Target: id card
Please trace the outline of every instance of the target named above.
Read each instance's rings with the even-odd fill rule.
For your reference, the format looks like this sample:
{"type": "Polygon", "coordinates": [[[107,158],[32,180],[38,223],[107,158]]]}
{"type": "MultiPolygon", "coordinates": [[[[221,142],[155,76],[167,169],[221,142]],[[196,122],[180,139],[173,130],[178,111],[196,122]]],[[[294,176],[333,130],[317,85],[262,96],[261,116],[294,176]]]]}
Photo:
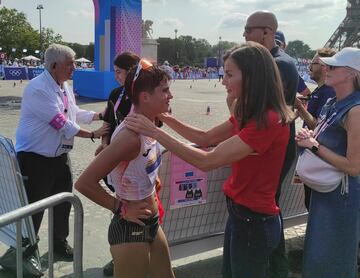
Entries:
{"type": "Polygon", "coordinates": [[[67,139],[63,134],[62,139],[60,145],[60,152],[63,153],[67,153],[71,151],[73,147],[74,140],[73,138],[69,139],[67,139]]]}

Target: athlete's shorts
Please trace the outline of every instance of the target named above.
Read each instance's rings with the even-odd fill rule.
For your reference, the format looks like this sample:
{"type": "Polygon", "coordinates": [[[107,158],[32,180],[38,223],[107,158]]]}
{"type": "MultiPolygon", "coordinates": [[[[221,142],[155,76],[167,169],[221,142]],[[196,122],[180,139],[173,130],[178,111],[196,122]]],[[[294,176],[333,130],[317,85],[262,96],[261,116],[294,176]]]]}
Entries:
{"type": "Polygon", "coordinates": [[[117,212],[112,219],[109,226],[108,235],[108,240],[110,245],[115,245],[124,243],[141,242],[146,242],[150,243],[154,241],[159,227],[159,215],[157,214],[147,219],[141,219],[142,222],[145,223],[145,226],[141,226],[133,222],[128,221],[123,219],[117,212]]]}

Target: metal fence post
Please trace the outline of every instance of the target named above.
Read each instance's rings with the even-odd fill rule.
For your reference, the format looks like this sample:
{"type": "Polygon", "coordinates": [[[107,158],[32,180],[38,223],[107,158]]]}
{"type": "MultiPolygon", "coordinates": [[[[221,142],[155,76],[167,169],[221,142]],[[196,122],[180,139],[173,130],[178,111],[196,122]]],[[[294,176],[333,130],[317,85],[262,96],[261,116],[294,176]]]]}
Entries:
{"type": "MultiPolygon", "coordinates": [[[[83,257],[83,208],[79,197],[71,193],[60,193],[41,200],[7,213],[0,216],[0,228],[9,224],[16,222],[17,232],[17,277],[22,277],[22,245],[21,222],[23,218],[30,216],[36,213],[55,206],[64,202],[69,202],[73,205],[75,217],[74,218],[74,260],[73,264],[75,277],[79,278],[83,277],[82,273],[83,269],[82,261],[83,257]]],[[[49,223],[54,220],[49,219],[49,223]]],[[[50,217],[53,217],[50,211],[50,217]]]]}

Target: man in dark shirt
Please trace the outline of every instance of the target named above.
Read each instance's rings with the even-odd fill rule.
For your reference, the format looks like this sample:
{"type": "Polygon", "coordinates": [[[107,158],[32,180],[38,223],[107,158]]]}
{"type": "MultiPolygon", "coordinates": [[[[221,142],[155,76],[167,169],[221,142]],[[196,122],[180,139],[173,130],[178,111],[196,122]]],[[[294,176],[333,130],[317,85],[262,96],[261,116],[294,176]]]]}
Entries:
{"type": "MultiPolygon", "coordinates": [[[[277,65],[281,75],[286,103],[290,106],[294,108],[299,76],[293,59],[280,48],[275,42],[275,35],[278,25],[276,17],[274,14],[268,11],[257,11],[250,15],[247,19],[243,35],[247,41],[254,41],[259,43],[266,47],[271,53],[277,65]]],[[[281,239],[277,248],[270,257],[270,277],[282,278],[288,276],[288,264],[285,249],[285,242],[283,230],[282,229],[281,239]]],[[[276,196],[276,202],[278,206],[281,190],[281,185],[295,160],[296,155],[295,132],[295,123],[293,122],[290,126],[290,137],[283,166],[280,177],[278,189],[276,196]]]]}
{"type": "MultiPolygon", "coordinates": [[[[285,51],[287,46],[284,34],[282,31],[278,30],[277,30],[275,34],[275,41],[278,46],[285,51]]],[[[296,91],[304,96],[310,95],[310,93],[311,93],[309,89],[306,85],[304,80],[299,74],[298,86],[296,91]]]]}
{"type": "MultiPolygon", "coordinates": [[[[319,58],[322,57],[330,57],[335,55],[336,51],[332,49],[328,48],[322,48],[317,50],[316,54],[314,56],[310,65],[310,75],[313,80],[318,84],[317,88],[311,93],[306,109],[302,102],[298,97],[295,101],[295,107],[297,110],[300,117],[305,121],[303,126],[313,130],[316,126],[317,120],[322,108],[329,98],[335,97],[335,92],[332,87],[330,87],[324,84],[325,80],[326,71],[326,67],[319,58]]],[[[305,207],[309,210],[311,191],[306,185],[304,185],[305,199],[305,207]]]]}
{"type": "Polygon", "coordinates": [[[295,103],[295,107],[298,111],[299,116],[304,120],[304,127],[306,126],[310,129],[315,129],[317,119],[323,106],[329,98],[335,97],[335,91],[330,87],[324,84],[325,80],[326,71],[326,67],[319,58],[322,57],[331,57],[335,55],[336,51],[330,48],[322,48],[317,50],[316,54],[314,56],[310,65],[310,73],[311,79],[317,83],[317,88],[313,91],[308,100],[307,110],[300,99],[296,99],[295,103]]]}

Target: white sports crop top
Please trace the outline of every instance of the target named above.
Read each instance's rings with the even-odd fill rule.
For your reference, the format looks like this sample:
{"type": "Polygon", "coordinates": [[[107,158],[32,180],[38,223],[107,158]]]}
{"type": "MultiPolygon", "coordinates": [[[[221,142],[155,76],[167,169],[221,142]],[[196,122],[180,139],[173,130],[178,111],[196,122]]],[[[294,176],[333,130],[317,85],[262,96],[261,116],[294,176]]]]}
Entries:
{"type": "MultiPolygon", "coordinates": [[[[127,200],[141,200],[151,195],[155,192],[155,186],[159,168],[161,164],[161,152],[159,143],[155,140],[149,137],[139,135],[141,143],[139,155],[134,159],[130,161],[121,161],[107,176],[109,184],[113,186],[118,197],[127,200]]],[[[116,129],[112,135],[111,141],[125,126],[123,121],[116,129]]],[[[126,145],[126,142],[122,143],[126,145]]]]}

